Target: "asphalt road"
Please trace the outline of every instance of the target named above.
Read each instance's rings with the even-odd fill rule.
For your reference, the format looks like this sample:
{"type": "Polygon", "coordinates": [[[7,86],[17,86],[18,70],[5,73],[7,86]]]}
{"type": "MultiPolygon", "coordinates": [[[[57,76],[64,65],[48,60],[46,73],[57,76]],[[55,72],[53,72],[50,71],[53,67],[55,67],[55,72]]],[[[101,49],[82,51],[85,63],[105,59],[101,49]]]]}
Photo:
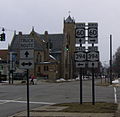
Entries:
{"type": "MultiPolygon", "coordinates": [[[[42,82],[37,85],[30,85],[30,109],[48,104],[58,103],[71,102],[79,102],[80,93],[79,85],[79,81],[73,81],[73,82],[55,83],[48,83],[42,82]]],[[[27,106],[26,101],[27,97],[26,96],[26,85],[0,85],[0,117],[7,117],[21,111],[26,110],[27,106]]],[[[114,102],[114,90],[112,86],[107,87],[103,87],[97,86],[95,88],[96,101],[107,102],[114,102]]],[[[83,81],[83,101],[86,102],[91,102],[92,98],[91,97],[91,80],[87,81],[83,81]]],[[[117,91],[117,101],[120,102],[120,89],[118,86],[117,91]]]]}

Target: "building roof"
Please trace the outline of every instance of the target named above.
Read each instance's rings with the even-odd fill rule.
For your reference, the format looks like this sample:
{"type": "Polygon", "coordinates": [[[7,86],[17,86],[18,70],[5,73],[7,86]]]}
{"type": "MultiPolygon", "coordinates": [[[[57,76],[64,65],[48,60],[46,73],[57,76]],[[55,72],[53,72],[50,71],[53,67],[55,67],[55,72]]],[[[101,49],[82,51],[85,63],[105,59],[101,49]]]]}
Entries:
{"type": "MultiPolygon", "coordinates": [[[[23,34],[19,37],[20,36],[15,34],[11,43],[10,48],[9,46],[9,51],[16,51],[20,49],[19,38],[28,38],[28,39],[32,37],[33,35],[33,39],[35,36],[34,49],[37,50],[44,50],[44,49],[46,45],[44,44],[46,44],[45,39],[46,41],[45,36],[44,34],[39,34],[32,30],[33,31],[29,34],[23,34]]],[[[59,53],[62,49],[62,47],[64,38],[64,34],[48,34],[48,39],[49,41],[52,45],[51,52],[53,52],[53,53],[58,51],[59,53]]]]}
{"type": "MultiPolygon", "coordinates": [[[[52,45],[51,52],[55,52],[63,50],[62,49],[63,42],[64,38],[64,34],[48,34],[48,39],[49,41],[52,45]]],[[[45,40],[45,35],[38,35],[41,37],[39,38],[45,40]]]]}
{"type": "Polygon", "coordinates": [[[8,50],[0,50],[0,56],[1,60],[6,60],[7,61],[8,54],[8,50]]]}

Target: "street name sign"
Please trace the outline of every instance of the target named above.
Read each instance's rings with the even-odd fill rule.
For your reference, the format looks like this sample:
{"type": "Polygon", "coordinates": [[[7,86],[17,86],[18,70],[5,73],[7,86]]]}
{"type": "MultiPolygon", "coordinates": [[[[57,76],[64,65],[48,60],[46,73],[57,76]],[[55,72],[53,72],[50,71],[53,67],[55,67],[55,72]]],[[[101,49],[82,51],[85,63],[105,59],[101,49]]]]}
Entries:
{"type": "Polygon", "coordinates": [[[98,42],[98,23],[88,23],[88,44],[97,44],[98,42]]]}
{"type": "Polygon", "coordinates": [[[87,55],[87,60],[90,61],[99,61],[99,52],[97,51],[90,51],[92,52],[88,52],[87,55]]]}
{"type": "Polygon", "coordinates": [[[20,50],[20,58],[23,59],[33,59],[34,57],[34,50],[32,49],[28,49],[30,50],[20,50]]]}
{"type": "Polygon", "coordinates": [[[76,62],[76,68],[85,68],[86,64],[85,62],[76,62]]]}
{"type": "Polygon", "coordinates": [[[86,59],[86,52],[76,52],[75,55],[75,61],[85,61],[86,59]]]}
{"type": "Polygon", "coordinates": [[[34,68],[34,61],[32,60],[20,60],[19,65],[21,69],[30,69],[34,68]]]}
{"type": "Polygon", "coordinates": [[[85,23],[76,23],[75,33],[76,41],[77,44],[85,44],[85,33],[86,35],[85,31],[86,33],[85,28],[85,23]]]}

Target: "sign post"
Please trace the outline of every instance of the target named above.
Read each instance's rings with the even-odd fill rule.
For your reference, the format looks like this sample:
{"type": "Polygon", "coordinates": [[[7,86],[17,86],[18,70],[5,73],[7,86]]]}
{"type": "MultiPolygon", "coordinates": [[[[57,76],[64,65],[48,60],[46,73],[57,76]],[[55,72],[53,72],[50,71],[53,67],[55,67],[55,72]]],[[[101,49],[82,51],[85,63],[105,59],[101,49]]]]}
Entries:
{"type": "Polygon", "coordinates": [[[82,74],[83,70],[86,66],[91,69],[92,73],[92,103],[94,106],[95,102],[95,94],[94,77],[94,69],[97,68],[98,68],[99,64],[99,55],[98,46],[94,46],[94,44],[98,44],[98,23],[88,23],[88,25],[85,25],[85,23],[77,23],[76,26],[75,30],[76,44],[79,44],[79,47],[76,47],[75,57],[76,67],[77,68],[79,68],[80,85],[80,104],[82,104],[82,74]],[[87,40],[88,44],[92,44],[92,46],[88,46],[88,49],[86,49],[84,45],[82,48],[82,44],[85,44],[87,40]]]}
{"type": "Polygon", "coordinates": [[[94,84],[95,86],[94,79],[94,62],[92,65],[92,104],[95,105],[95,89],[94,84]]]}
{"type": "Polygon", "coordinates": [[[27,117],[30,117],[30,113],[28,112],[30,112],[29,105],[29,70],[27,68],[27,117]]]}
{"type": "Polygon", "coordinates": [[[20,52],[20,56],[19,67],[22,69],[26,69],[27,71],[27,75],[26,73],[27,77],[27,117],[30,117],[30,113],[29,110],[30,112],[29,105],[29,69],[33,69],[34,67],[34,39],[32,38],[24,38],[20,39],[20,48],[21,48],[20,52]]]}

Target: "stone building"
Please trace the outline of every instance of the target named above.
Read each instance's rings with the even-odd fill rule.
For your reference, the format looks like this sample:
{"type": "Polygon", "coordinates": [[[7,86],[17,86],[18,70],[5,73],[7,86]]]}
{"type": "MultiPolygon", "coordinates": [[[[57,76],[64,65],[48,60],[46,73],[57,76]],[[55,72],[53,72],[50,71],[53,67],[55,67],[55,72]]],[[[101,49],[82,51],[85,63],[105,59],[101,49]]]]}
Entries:
{"type": "Polygon", "coordinates": [[[34,40],[34,49],[33,47],[34,55],[34,59],[33,57],[34,63],[34,69],[32,69],[31,68],[30,73],[34,73],[37,76],[45,76],[50,79],[54,80],[61,77],[66,79],[73,78],[73,77],[75,70],[74,61],[75,43],[75,22],[73,18],[70,17],[72,16],[68,16],[64,21],[64,25],[63,32],[62,34],[49,34],[46,30],[44,34],[39,34],[33,30],[35,29],[33,27],[32,32],[31,30],[30,34],[22,34],[22,32],[19,32],[19,34],[14,34],[11,44],[9,46],[8,51],[14,53],[15,53],[16,57],[15,61],[16,67],[19,67],[20,53],[20,39],[24,39],[24,38],[28,39],[33,38],[34,40]]]}

